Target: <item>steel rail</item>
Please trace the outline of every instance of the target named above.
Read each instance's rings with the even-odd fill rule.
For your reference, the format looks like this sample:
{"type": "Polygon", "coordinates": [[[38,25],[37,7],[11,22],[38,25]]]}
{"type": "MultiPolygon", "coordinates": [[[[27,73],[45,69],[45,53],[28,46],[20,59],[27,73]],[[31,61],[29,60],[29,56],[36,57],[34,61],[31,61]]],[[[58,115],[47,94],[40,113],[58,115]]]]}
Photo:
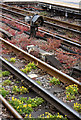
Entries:
{"type": "MultiPolygon", "coordinates": [[[[56,34],[58,35],[53,35],[55,34],[51,32],[50,31],[50,35],[56,37],[54,38],[60,39],[69,43],[70,44],[80,47],[81,47],[81,45],[78,44],[81,44],[77,41],[73,42],[75,41],[69,38],[64,37],[61,35],[56,34]],[[71,42],[70,43],[70,41],[71,41],[71,42]]],[[[16,15],[17,17],[17,12],[3,8],[2,9],[10,13],[11,11],[11,13],[16,15]]],[[[18,15],[25,17],[26,15],[18,13],[18,15]]],[[[44,30],[41,30],[46,32],[47,31],[47,35],[49,32],[49,31],[43,29],[44,30]]],[[[76,31],[75,29],[74,31],[76,31]]]]}
{"type": "MultiPolygon", "coordinates": [[[[37,30],[48,35],[56,38],[57,39],[59,39],[63,41],[64,42],[74,45],[78,47],[81,47],[81,43],[77,41],[73,41],[73,40],[62,36],[57,34],[57,35],[45,29],[43,29],[39,27],[39,30],[37,30]]],[[[19,20],[14,22],[24,25],[28,27],[30,27],[29,24],[27,24],[19,20]],[[19,21],[19,22],[18,23],[18,21],[19,21]]],[[[4,16],[1,16],[7,19],[12,20],[11,18],[8,18],[4,16]]]]}
{"type": "Polygon", "coordinates": [[[26,14],[26,15],[31,13],[31,15],[34,15],[34,13],[29,12],[31,11],[26,11],[26,10],[13,7],[8,5],[2,4],[3,5],[0,4],[1,7],[6,7],[6,9],[14,11],[15,9],[16,12],[20,12],[24,14],[26,14]]]}
{"type": "Polygon", "coordinates": [[[53,26],[63,29],[68,30],[72,32],[74,32],[80,34],[81,34],[81,31],[80,31],[73,29],[62,26],[55,24],[52,23],[47,21],[44,21],[44,24],[51,25],[53,28],[53,26]]]}
{"type": "Polygon", "coordinates": [[[38,65],[38,67],[45,71],[49,74],[56,77],[56,78],[60,78],[58,79],[64,83],[71,84],[77,84],[79,89],[80,94],[81,92],[81,82],[80,82],[73,78],[60,71],[53,67],[43,61],[42,61],[39,59],[28,53],[16,46],[12,44],[0,37],[0,41],[1,40],[3,44],[7,46],[8,49],[9,47],[9,51],[15,51],[13,52],[17,55],[21,55],[24,59],[28,60],[33,61],[38,65]]]}
{"type": "Polygon", "coordinates": [[[27,16],[25,14],[19,13],[15,11],[11,10],[9,10],[6,8],[0,7],[0,9],[3,11],[1,12],[6,11],[9,13],[12,13],[12,16],[14,13],[17,17],[18,15],[22,17],[23,17],[27,16]]]}
{"type": "Polygon", "coordinates": [[[73,45],[79,47],[81,47],[81,42],[79,45],[78,41],[75,41],[75,42],[71,39],[64,37],[58,34],[55,34],[45,29],[42,30],[40,27],[39,31],[43,33],[46,33],[47,35],[55,37],[57,39],[63,40],[62,41],[73,45]]]}
{"type": "Polygon", "coordinates": [[[64,21],[57,20],[52,18],[46,17],[44,17],[44,20],[54,21],[55,23],[67,25],[68,27],[79,30],[80,32],[81,30],[81,26],[74,24],[69,23],[64,21]]]}
{"type": "MultiPolygon", "coordinates": [[[[50,5],[54,5],[54,6],[58,7],[62,7],[64,11],[64,7],[65,9],[65,10],[69,8],[71,12],[72,9],[72,11],[76,10],[76,11],[80,12],[81,8],[80,10],[80,8],[74,8],[67,6],[57,5],[53,3],[54,4],[50,3],[52,4],[49,3],[44,1],[45,2],[39,1],[33,1],[31,2],[38,3],[43,3],[44,5],[44,3],[48,5],[49,4],[50,5]]],[[[16,4],[16,5],[19,4],[17,5],[21,4],[25,4],[26,6],[26,2],[19,2],[15,1],[17,2],[9,2],[9,4],[13,5],[16,4]]],[[[7,2],[4,2],[4,6],[6,3],[7,2]]],[[[81,15],[80,13],[78,14],[81,15]]],[[[8,5],[8,1],[7,4],[8,5]]],[[[27,4],[28,4],[28,3],[27,2],[27,4]]]]}
{"type": "Polygon", "coordinates": [[[8,69],[11,73],[15,75],[19,78],[23,79],[24,80],[26,85],[27,85],[41,96],[47,101],[57,108],[60,112],[67,115],[67,117],[74,120],[79,119],[77,120],[81,119],[81,115],[71,107],[66,104],[53,95],[43,88],[30,78],[22,72],[7,61],[1,57],[0,56],[0,60],[1,60],[4,67],[8,69]]]}
{"type": "MultiPolygon", "coordinates": [[[[80,31],[81,31],[81,26],[79,25],[72,24],[64,21],[57,20],[53,18],[48,18],[50,17],[43,16],[44,20],[48,20],[46,21],[50,20],[50,21],[60,24],[58,23],[62,24],[67,25],[67,26],[72,28],[76,30],[76,29],[80,31]]],[[[23,10],[24,9],[14,8],[14,7],[3,4],[1,5],[4,6],[8,8],[9,9],[15,10],[20,12],[20,11],[26,14],[30,14],[33,15],[35,14],[29,11],[23,10]]]]}
{"type": "Polygon", "coordinates": [[[12,114],[15,118],[16,119],[20,120],[24,120],[22,116],[10,105],[4,97],[0,94],[0,99],[4,105],[5,107],[6,105],[6,107],[12,114]]]}
{"type": "MultiPolygon", "coordinates": [[[[17,23],[24,26],[29,27],[30,27],[29,24],[28,24],[17,19],[18,20],[14,19],[13,20],[15,20],[15,23],[17,23]]],[[[4,15],[0,15],[0,17],[4,17],[3,18],[13,21],[11,20],[13,19],[9,18],[4,15]]]]}

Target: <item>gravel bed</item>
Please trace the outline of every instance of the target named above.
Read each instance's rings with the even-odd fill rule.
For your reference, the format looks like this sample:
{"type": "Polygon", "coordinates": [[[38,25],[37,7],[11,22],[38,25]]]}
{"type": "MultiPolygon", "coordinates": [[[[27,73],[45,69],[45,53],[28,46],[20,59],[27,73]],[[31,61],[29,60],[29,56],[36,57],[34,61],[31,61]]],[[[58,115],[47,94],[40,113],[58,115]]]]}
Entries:
{"type": "MultiPolygon", "coordinates": [[[[23,94],[16,94],[12,93],[13,86],[23,87],[21,86],[23,85],[24,86],[24,82],[16,77],[10,73],[10,75],[3,77],[2,78],[2,82],[3,82],[7,79],[9,79],[11,81],[11,85],[3,86],[3,88],[7,91],[8,90],[9,91],[9,95],[6,95],[6,99],[9,100],[13,99],[11,98],[13,97],[19,99],[19,97],[24,97],[25,98],[26,96],[28,100],[31,96],[31,98],[40,97],[39,95],[30,89],[29,88],[28,86],[25,86],[29,91],[29,93],[23,94]]],[[[44,103],[43,103],[38,106],[34,108],[33,107],[33,112],[31,112],[31,116],[34,118],[38,118],[38,116],[39,116],[46,113],[47,112],[51,113],[52,114],[57,114],[59,112],[55,107],[48,103],[49,102],[44,101],[44,103]]],[[[2,106],[1,113],[1,117],[5,118],[5,119],[9,118],[7,119],[12,119],[12,115],[11,117],[7,112],[7,110],[3,107],[2,106]]],[[[4,71],[5,71],[4,67],[3,70],[4,71]]],[[[25,116],[23,115],[22,115],[23,117],[25,116]]]]}
{"type": "MultiPolygon", "coordinates": [[[[45,13],[45,16],[47,16],[58,20],[64,21],[69,23],[76,24],[76,25],[80,25],[80,22],[79,19],[76,18],[70,18],[68,17],[67,18],[65,16],[62,16],[62,15],[55,15],[53,17],[51,16],[51,13],[47,11],[44,10],[44,11],[39,11],[39,10],[32,9],[31,11],[30,9],[28,11],[32,12],[32,13],[35,13],[35,14],[44,14],[45,13]]],[[[19,8],[19,9],[25,9],[23,7],[19,7],[20,6],[12,5],[13,7],[19,8]]],[[[36,5],[33,5],[34,6],[30,5],[30,7],[29,8],[32,8],[35,7],[35,8],[40,8],[37,6],[36,5]]],[[[29,7],[27,6],[27,8],[29,7]]],[[[26,6],[25,7],[26,8],[26,6]]],[[[40,7],[41,8],[41,7],[40,7]]]]}
{"type": "MultiPolygon", "coordinates": [[[[76,72],[73,74],[72,73],[72,68],[75,66],[80,64],[81,59],[79,54],[76,54],[68,52],[59,47],[59,46],[61,43],[61,41],[55,39],[50,39],[50,37],[48,41],[46,41],[39,39],[35,39],[37,38],[31,39],[33,38],[28,39],[29,36],[24,33],[19,33],[19,32],[12,29],[7,26],[3,23],[2,26],[3,30],[5,25],[5,30],[7,29],[9,32],[13,34],[13,36],[12,40],[7,39],[9,40],[8,41],[12,43],[13,44],[14,44],[27,52],[27,46],[29,45],[33,45],[37,46],[42,49],[46,51],[47,52],[49,52],[54,55],[55,58],[59,61],[60,65],[59,65],[60,67],[56,69],[58,69],[64,73],[65,73],[73,77],[79,81],[81,82],[81,76],[79,72],[78,73],[77,75],[76,72]],[[49,41],[51,40],[51,42],[49,41]]],[[[64,46],[65,48],[70,49],[76,52],[81,54],[80,49],[76,47],[72,47],[70,46],[68,47],[64,46]]],[[[39,55],[38,50],[32,51],[31,49],[30,54],[31,54],[40,59],[41,59],[40,57],[40,53],[39,55]]],[[[4,51],[6,52],[5,48],[3,45],[2,53],[2,55],[4,51]]],[[[45,61],[49,64],[50,64],[49,61],[45,61]]],[[[54,67],[56,67],[55,65],[54,67]]]]}
{"type": "Polygon", "coordinates": [[[13,119],[13,115],[12,117],[11,113],[9,113],[7,109],[1,104],[1,101],[0,103],[0,119],[3,120],[12,120],[13,119]]]}
{"type": "MultiPolygon", "coordinates": [[[[66,103],[72,107],[73,107],[73,104],[77,102],[80,103],[81,99],[81,94],[79,93],[77,94],[75,99],[71,100],[66,100],[65,87],[69,86],[68,85],[61,82],[60,85],[55,85],[49,82],[52,77],[51,75],[50,77],[50,75],[45,72],[47,71],[42,71],[42,70],[38,68],[35,70],[31,70],[31,72],[28,72],[27,75],[35,81],[38,82],[36,81],[40,81],[40,83],[39,84],[44,88],[50,92],[52,94],[57,97],[61,100],[66,103]],[[34,77],[31,76],[34,75],[34,77]]],[[[18,58],[14,55],[16,57],[16,61],[13,65],[18,68],[24,68],[24,66],[28,64],[29,61],[25,61],[24,59],[20,59],[18,58]]],[[[10,57],[11,59],[12,55],[11,53],[9,56],[8,54],[8,59],[10,57]]],[[[6,54],[2,55],[5,56],[5,55],[6,54]]],[[[7,58],[7,55],[6,56],[7,58]]]]}

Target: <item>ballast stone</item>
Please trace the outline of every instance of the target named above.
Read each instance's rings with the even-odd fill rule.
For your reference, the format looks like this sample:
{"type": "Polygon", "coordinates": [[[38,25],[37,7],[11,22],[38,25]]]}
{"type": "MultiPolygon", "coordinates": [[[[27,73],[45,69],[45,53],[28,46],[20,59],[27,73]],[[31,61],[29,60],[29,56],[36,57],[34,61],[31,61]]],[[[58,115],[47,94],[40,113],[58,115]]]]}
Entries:
{"type": "Polygon", "coordinates": [[[32,45],[28,45],[30,46],[27,46],[27,49],[28,53],[31,53],[31,51],[38,51],[39,55],[39,56],[43,61],[47,62],[54,67],[58,68],[59,69],[60,69],[62,65],[61,64],[55,57],[53,54],[54,53],[50,53],[45,51],[41,49],[37,46],[32,45]]]}
{"type": "Polygon", "coordinates": [[[30,46],[27,46],[27,50],[29,54],[31,51],[38,51],[40,59],[41,58],[44,62],[46,58],[44,58],[48,55],[52,55],[54,53],[50,53],[45,51],[41,49],[37,46],[32,45],[28,45],[30,46]]]}

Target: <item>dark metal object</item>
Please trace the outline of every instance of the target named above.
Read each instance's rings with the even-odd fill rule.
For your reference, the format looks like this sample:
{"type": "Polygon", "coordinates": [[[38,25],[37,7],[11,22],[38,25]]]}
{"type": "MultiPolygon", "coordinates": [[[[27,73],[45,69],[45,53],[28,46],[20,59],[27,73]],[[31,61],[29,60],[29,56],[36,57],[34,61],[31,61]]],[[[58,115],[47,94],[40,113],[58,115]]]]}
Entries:
{"type": "Polygon", "coordinates": [[[30,78],[27,76],[22,72],[15,67],[7,61],[1,57],[0,58],[1,62],[2,60],[2,65],[7,69],[13,74],[14,74],[19,78],[23,79],[25,81],[26,85],[27,85],[31,88],[46,100],[54,106],[62,113],[67,115],[68,117],[69,118],[75,120],[80,120],[81,119],[81,115],[73,109],[66,104],[64,103],[56,97],[43,88],[35,82],[30,78]]]}
{"type": "Polygon", "coordinates": [[[81,77],[81,63],[79,64],[75,65],[77,66],[72,67],[72,70],[70,74],[72,77],[75,73],[75,75],[81,77]]]}
{"type": "Polygon", "coordinates": [[[61,63],[56,59],[54,55],[46,55],[45,57],[45,61],[56,68],[59,69],[62,67],[61,63]]]}
{"type": "Polygon", "coordinates": [[[24,120],[22,116],[9,104],[6,100],[7,99],[3,99],[5,98],[1,95],[0,94],[0,99],[2,102],[6,107],[7,108],[8,108],[11,113],[12,113],[15,118],[15,119],[20,120],[24,120]]]}
{"type": "Polygon", "coordinates": [[[36,35],[37,30],[38,32],[38,26],[36,25],[31,25],[30,28],[30,37],[28,38],[33,37],[33,39],[36,35]]]}
{"type": "Polygon", "coordinates": [[[33,25],[42,26],[43,24],[43,17],[37,14],[35,15],[34,15],[31,21],[31,25],[33,25]]]}
{"type": "Polygon", "coordinates": [[[30,37],[35,37],[36,35],[37,30],[38,32],[38,26],[42,26],[43,24],[43,17],[37,14],[35,15],[34,15],[30,21],[30,37]]]}

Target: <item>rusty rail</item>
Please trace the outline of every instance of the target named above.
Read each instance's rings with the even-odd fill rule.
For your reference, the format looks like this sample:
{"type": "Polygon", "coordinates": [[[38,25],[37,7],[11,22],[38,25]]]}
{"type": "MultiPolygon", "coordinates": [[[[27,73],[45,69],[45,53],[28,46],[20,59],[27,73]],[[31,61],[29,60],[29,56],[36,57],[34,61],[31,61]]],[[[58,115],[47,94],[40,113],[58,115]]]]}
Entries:
{"type": "MultiPolygon", "coordinates": [[[[81,47],[81,42],[76,41],[72,39],[65,37],[61,36],[63,35],[55,34],[45,29],[42,29],[40,26],[38,31],[42,32],[46,34],[56,38],[57,39],[59,39],[63,41],[64,42],[74,45],[78,47],[81,47]]],[[[16,20],[15,22],[22,25],[29,27],[30,27],[30,25],[25,23],[26,22],[19,21],[21,20],[16,20]]],[[[4,17],[6,19],[13,20],[10,18],[8,18],[4,16],[1,17],[4,17]]],[[[15,19],[14,18],[14,20],[15,20],[15,19]]]]}
{"type": "Polygon", "coordinates": [[[57,108],[60,112],[67,115],[67,117],[71,119],[72,117],[73,119],[74,120],[80,120],[81,119],[81,115],[71,107],[69,106],[67,106],[69,105],[65,103],[53,95],[49,92],[43,88],[30,78],[22,72],[7,61],[3,58],[1,57],[0,56],[0,60],[2,60],[2,63],[4,67],[8,69],[8,70],[19,78],[24,80],[25,84],[35,91],[37,93],[52,105],[57,108]]]}
{"type": "MultiPolygon", "coordinates": [[[[67,22],[62,21],[51,18],[44,16],[43,15],[44,20],[45,20],[55,23],[65,25],[69,27],[69,28],[73,28],[73,29],[81,31],[81,26],[79,25],[72,24],[67,22]]],[[[17,12],[21,12],[22,14],[29,15],[33,15],[35,14],[29,11],[23,10],[24,9],[14,8],[14,7],[3,4],[0,4],[0,6],[2,6],[12,10],[15,10],[17,12]]]]}
{"type": "Polygon", "coordinates": [[[56,78],[60,78],[58,79],[64,83],[71,84],[77,84],[79,89],[80,94],[81,92],[81,82],[80,82],[73,78],[69,76],[64,73],[63,73],[55,68],[46,63],[42,61],[30,54],[21,49],[16,46],[12,44],[0,37],[0,41],[1,40],[3,44],[7,46],[8,49],[9,47],[9,51],[14,51],[16,55],[22,55],[24,59],[28,60],[33,61],[38,65],[38,67],[45,71],[49,74],[56,77],[56,78]]]}
{"type": "Polygon", "coordinates": [[[6,107],[12,114],[15,118],[16,119],[20,120],[24,120],[22,116],[10,105],[4,97],[0,94],[0,99],[2,102],[6,107]]]}

